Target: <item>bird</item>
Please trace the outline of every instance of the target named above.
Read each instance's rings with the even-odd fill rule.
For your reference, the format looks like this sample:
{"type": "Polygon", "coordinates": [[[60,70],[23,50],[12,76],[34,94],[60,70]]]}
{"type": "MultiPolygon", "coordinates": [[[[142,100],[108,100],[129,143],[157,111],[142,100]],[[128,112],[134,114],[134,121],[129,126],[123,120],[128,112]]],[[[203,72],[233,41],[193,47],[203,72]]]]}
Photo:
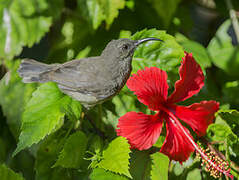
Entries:
{"type": "Polygon", "coordinates": [[[61,91],[66,94],[79,101],[84,107],[88,109],[109,99],[118,94],[125,84],[130,75],[132,68],[132,60],[135,49],[141,44],[148,41],[162,41],[161,39],[150,37],[138,40],[133,40],[126,38],[119,39],[110,41],[102,52],[100,56],[90,57],[69,61],[62,64],[47,64],[31,59],[23,59],[18,70],[18,73],[24,83],[30,83],[37,82],[41,83],[50,82],[55,82],[61,91]]]}

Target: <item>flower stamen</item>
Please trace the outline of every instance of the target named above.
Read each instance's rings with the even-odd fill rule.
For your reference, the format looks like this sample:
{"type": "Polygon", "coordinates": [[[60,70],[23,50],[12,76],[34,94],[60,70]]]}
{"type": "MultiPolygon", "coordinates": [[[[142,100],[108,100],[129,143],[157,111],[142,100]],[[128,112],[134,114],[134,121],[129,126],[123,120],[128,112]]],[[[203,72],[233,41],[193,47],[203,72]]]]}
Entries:
{"type": "Polygon", "coordinates": [[[223,173],[228,176],[232,179],[234,178],[232,177],[234,176],[230,175],[230,170],[229,163],[226,161],[225,161],[219,157],[213,152],[208,148],[205,150],[202,146],[198,145],[199,149],[208,157],[209,161],[205,159],[202,158],[201,153],[200,155],[197,151],[195,156],[202,160],[201,166],[204,166],[206,171],[211,173],[209,174],[215,178],[220,178],[222,176],[222,172],[223,173]],[[224,172],[220,171],[216,168],[214,167],[219,167],[219,169],[224,170],[224,172]],[[213,163],[216,166],[212,166],[213,163]],[[210,161],[211,163],[208,162],[210,161]]]}

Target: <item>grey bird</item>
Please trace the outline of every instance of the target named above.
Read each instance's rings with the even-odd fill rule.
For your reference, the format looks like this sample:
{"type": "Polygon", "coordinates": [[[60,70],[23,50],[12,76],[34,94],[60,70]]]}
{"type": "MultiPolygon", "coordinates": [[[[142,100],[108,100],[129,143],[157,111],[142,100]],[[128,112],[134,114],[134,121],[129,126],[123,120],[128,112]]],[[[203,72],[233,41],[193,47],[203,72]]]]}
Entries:
{"type": "Polygon", "coordinates": [[[30,59],[24,59],[21,64],[18,70],[19,75],[23,78],[24,83],[40,82],[41,83],[52,81],[57,83],[60,90],[66,94],[81,102],[84,107],[89,108],[97,104],[101,103],[117,94],[125,84],[130,75],[132,68],[131,63],[134,52],[137,46],[144,42],[154,40],[163,41],[156,38],[147,38],[139,40],[132,40],[125,38],[110,41],[105,48],[100,56],[84,58],[82,59],[69,61],[63,64],[46,64],[30,59]]]}

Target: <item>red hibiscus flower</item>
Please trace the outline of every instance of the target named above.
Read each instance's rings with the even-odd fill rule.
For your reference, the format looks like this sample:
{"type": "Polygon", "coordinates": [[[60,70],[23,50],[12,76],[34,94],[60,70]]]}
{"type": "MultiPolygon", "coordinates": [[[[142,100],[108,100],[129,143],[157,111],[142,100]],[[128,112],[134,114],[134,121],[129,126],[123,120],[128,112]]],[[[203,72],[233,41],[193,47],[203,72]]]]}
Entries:
{"type": "MultiPolygon", "coordinates": [[[[205,136],[208,125],[212,123],[215,117],[214,114],[219,108],[219,103],[215,101],[203,101],[199,103],[195,103],[189,106],[182,106],[174,104],[187,99],[198,93],[204,84],[204,76],[202,70],[192,56],[192,54],[185,53],[185,56],[182,61],[179,71],[180,79],[175,84],[175,91],[168,97],[168,91],[167,76],[166,72],[156,67],[146,68],[143,70],[137,71],[139,72],[128,79],[127,85],[130,90],[134,92],[140,102],[148,106],[149,110],[158,112],[154,115],[147,115],[140,112],[129,112],[120,118],[117,127],[117,135],[127,138],[132,148],[135,148],[141,150],[149,149],[156,142],[160,135],[163,123],[165,123],[167,132],[165,140],[161,148],[160,152],[166,154],[170,159],[182,162],[188,159],[190,155],[195,149],[200,153],[202,157],[207,159],[207,156],[194,141],[188,129],[182,126],[179,119],[189,125],[198,136],[205,136]]],[[[216,168],[215,163],[210,165],[216,168]]],[[[219,172],[226,173],[219,170],[219,172]]]]}

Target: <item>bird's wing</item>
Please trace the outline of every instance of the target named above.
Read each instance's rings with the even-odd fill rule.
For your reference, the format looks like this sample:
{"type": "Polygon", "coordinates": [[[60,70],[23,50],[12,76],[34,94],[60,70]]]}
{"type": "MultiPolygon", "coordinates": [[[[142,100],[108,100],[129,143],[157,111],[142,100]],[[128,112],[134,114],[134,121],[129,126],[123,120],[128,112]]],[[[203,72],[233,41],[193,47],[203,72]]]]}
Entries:
{"type": "Polygon", "coordinates": [[[109,83],[107,83],[109,78],[110,77],[105,75],[107,74],[103,68],[104,68],[99,57],[90,57],[92,58],[87,58],[79,60],[75,60],[65,63],[60,66],[50,74],[50,79],[55,82],[56,82],[61,85],[71,88],[72,90],[76,90],[79,92],[92,94],[90,93],[97,93],[102,89],[104,89],[104,86],[109,83]]]}

